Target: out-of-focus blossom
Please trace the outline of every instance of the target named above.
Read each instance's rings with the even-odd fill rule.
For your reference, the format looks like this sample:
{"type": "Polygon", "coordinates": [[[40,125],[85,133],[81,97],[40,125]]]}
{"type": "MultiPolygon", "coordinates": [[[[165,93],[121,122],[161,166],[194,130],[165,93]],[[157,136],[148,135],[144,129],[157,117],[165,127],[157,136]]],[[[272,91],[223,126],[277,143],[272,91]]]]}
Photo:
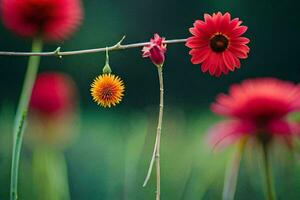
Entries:
{"type": "Polygon", "coordinates": [[[229,90],[229,94],[220,94],[217,98],[216,102],[212,104],[212,111],[219,115],[225,116],[230,118],[228,121],[222,122],[216,125],[210,130],[209,139],[213,146],[225,146],[238,140],[245,136],[253,137],[264,142],[268,142],[275,138],[280,138],[290,143],[292,137],[299,132],[299,127],[293,122],[287,121],[287,116],[291,113],[300,110],[300,86],[287,81],[283,81],[273,78],[258,78],[243,81],[241,84],[231,86],[229,90]]]}
{"type": "Polygon", "coordinates": [[[143,53],[143,57],[150,57],[151,61],[157,66],[162,66],[165,60],[165,55],[164,55],[167,49],[166,48],[166,44],[164,44],[165,40],[165,38],[160,37],[157,33],[153,35],[155,37],[150,39],[150,44],[147,45],[143,47],[142,51],[143,53]]]}
{"type": "Polygon", "coordinates": [[[193,36],[187,39],[186,46],[192,49],[189,52],[192,57],[190,61],[194,64],[201,64],[201,68],[203,72],[208,72],[212,75],[219,77],[222,73],[226,74],[230,71],[234,71],[236,68],[240,68],[241,63],[239,59],[243,59],[247,58],[250,48],[246,45],[249,43],[249,39],[241,36],[246,32],[247,28],[246,26],[241,26],[242,22],[237,18],[231,19],[229,12],[222,15],[219,11],[216,15],[215,12],[212,16],[208,14],[204,14],[204,21],[200,20],[196,20],[193,27],[189,29],[193,36]]]}
{"type": "Polygon", "coordinates": [[[62,146],[66,143],[69,143],[74,136],[78,123],[76,120],[77,102],[78,104],[77,95],[77,90],[74,81],[66,74],[55,72],[44,72],[39,74],[35,82],[32,93],[30,104],[29,121],[29,125],[27,129],[26,139],[35,145],[36,144],[54,144],[62,146]]]}
{"type": "Polygon", "coordinates": [[[1,0],[1,13],[4,25],[9,29],[15,33],[21,36],[27,37],[31,37],[42,36],[44,39],[54,41],[60,41],[65,39],[69,37],[75,30],[81,22],[83,13],[80,0],[1,0]]]}
{"type": "Polygon", "coordinates": [[[62,114],[74,109],[74,105],[76,104],[76,91],[74,83],[69,76],[60,73],[52,72],[47,72],[45,73],[41,73],[37,78],[34,85],[31,98],[30,105],[31,110],[39,113],[45,116],[53,116],[62,114]]]}

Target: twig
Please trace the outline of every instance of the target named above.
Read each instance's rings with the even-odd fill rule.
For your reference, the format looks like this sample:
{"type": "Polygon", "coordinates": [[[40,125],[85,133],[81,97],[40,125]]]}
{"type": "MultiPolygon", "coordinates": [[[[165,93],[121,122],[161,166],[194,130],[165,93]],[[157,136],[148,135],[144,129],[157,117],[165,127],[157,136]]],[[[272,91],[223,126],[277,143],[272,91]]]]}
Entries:
{"type": "Polygon", "coordinates": [[[162,121],[163,116],[164,98],[164,91],[163,80],[162,67],[158,67],[158,72],[160,88],[160,97],[159,114],[157,132],[157,143],[155,159],[156,159],[156,169],[157,183],[156,200],[160,200],[160,144],[162,121]]]}
{"type": "Polygon", "coordinates": [[[160,200],[160,143],[162,124],[163,115],[164,101],[164,92],[162,67],[158,67],[159,84],[160,88],[160,99],[159,110],[158,123],[156,135],[156,139],[153,153],[148,172],[146,178],[144,182],[143,187],[145,187],[151,175],[152,170],[154,162],[155,160],[156,166],[156,182],[157,180],[156,188],[157,186],[156,193],[156,200],[160,200]]]}
{"type": "MultiPolygon", "coordinates": [[[[121,44],[125,38],[125,36],[123,36],[123,37],[118,43],[114,45],[109,47],[105,47],[90,49],[81,50],[69,51],[61,51],[61,47],[59,47],[55,50],[50,52],[12,52],[0,51],[0,56],[54,56],[58,57],[75,55],[84,54],[88,54],[101,52],[105,52],[106,50],[110,51],[125,50],[123,49],[137,48],[142,47],[148,44],[151,44],[148,42],[136,43],[124,45],[121,44]]],[[[172,40],[166,40],[164,44],[182,43],[186,42],[187,39],[174,39],[172,40]]]]}
{"type": "Polygon", "coordinates": [[[153,151],[151,160],[149,165],[149,169],[148,170],[147,175],[144,181],[143,186],[144,187],[146,186],[150,178],[152,171],[155,159],[156,152],[157,146],[157,138],[158,140],[157,136],[156,138],[153,151]]]}

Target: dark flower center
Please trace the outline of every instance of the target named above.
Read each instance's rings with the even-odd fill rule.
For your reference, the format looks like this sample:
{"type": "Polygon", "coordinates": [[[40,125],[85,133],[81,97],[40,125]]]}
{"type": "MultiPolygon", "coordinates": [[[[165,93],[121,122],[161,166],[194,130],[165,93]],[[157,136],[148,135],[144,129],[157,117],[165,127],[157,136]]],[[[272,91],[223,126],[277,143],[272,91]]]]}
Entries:
{"type": "Polygon", "coordinates": [[[110,85],[105,85],[107,86],[103,86],[103,87],[100,93],[101,93],[101,98],[107,100],[108,100],[112,99],[115,92],[114,91],[114,87],[110,85]]]}
{"type": "Polygon", "coordinates": [[[43,29],[45,25],[47,25],[48,22],[54,19],[55,19],[56,16],[54,16],[55,12],[55,6],[51,1],[43,0],[45,1],[39,0],[31,0],[26,6],[24,9],[24,15],[23,17],[25,21],[35,26],[40,29],[43,29]]]}
{"type": "Polygon", "coordinates": [[[227,49],[229,42],[228,38],[222,34],[217,34],[213,36],[210,40],[210,46],[214,52],[220,53],[221,52],[225,51],[227,49]]]}

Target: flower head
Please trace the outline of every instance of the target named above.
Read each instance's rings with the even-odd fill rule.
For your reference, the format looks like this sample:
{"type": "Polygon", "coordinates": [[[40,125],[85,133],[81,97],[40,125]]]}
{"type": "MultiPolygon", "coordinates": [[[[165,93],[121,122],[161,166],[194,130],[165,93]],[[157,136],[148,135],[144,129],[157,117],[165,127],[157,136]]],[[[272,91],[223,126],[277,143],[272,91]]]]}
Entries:
{"type": "Polygon", "coordinates": [[[76,89],[74,83],[69,76],[60,73],[54,72],[45,72],[40,74],[39,74],[35,82],[31,96],[30,107],[31,110],[44,116],[52,117],[60,115],[65,113],[74,109],[76,98],[76,89]]]}
{"type": "Polygon", "coordinates": [[[12,31],[21,36],[30,37],[34,37],[40,34],[44,39],[54,41],[59,41],[65,39],[71,35],[80,23],[82,18],[82,10],[80,0],[1,0],[1,10],[3,21],[5,26],[12,31]]]}
{"type": "Polygon", "coordinates": [[[160,37],[157,33],[153,36],[155,37],[150,39],[150,44],[147,45],[143,47],[142,51],[143,53],[143,57],[150,57],[151,61],[157,66],[162,66],[164,62],[165,58],[165,56],[164,55],[167,49],[166,48],[166,44],[164,44],[165,40],[165,38],[160,37]]]}
{"type": "Polygon", "coordinates": [[[91,90],[90,90],[94,101],[99,105],[103,106],[104,107],[109,107],[114,106],[119,103],[122,99],[124,91],[124,86],[123,82],[119,77],[112,74],[103,74],[96,77],[96,78],[91,85],[91,90]]]}
{"type": "Polygon", "coordinates": [[[222,143],[226,145],[235,141],[246,135],[254,136],[265,141],[269,141],[274,137],[282,137],[289,140],[293,134],[298,132],[298,128],[294,123],[290,122],[286,119],[287,115],[295,111],[300,110],[300,86],[289,82],[283,81],[273,78],[259,78],[257,79],[247,80],[238,85],[231,86],[228,95],[222,94],[218,96],[216,102],[212,104],[212,111],[217,114],[231,118],[231,120],[219,123],[210,130],[210,138],[213,144],[217,144],[222,143]]]}
{"type": "Polygon", "coordinates": [[[242,22],[237,18],[231,19],[229,12],[222,15],[219,11],[216,15],[215,12],[212,16],[208,14],[204,14],[204,21],[200,20],[196,20],[193,27],[189,29],[193,36],[188,38],[186,44],[187,47],[191,48],[190,52],[189,52],[192,57],[190,61],[194,64],[201,64],[201,68],[203,72],[208,72],[212,75],[219,77],[222,73],[226,74],[230,71],[234,71],[236,68],[240,68],[240,63],[239,59],[243,59],[247,58],[250,48],[246,45],[251,41],[247,38],[241,36],[246,32],[247,28],[246,26],[241,26],[242,22]]]}

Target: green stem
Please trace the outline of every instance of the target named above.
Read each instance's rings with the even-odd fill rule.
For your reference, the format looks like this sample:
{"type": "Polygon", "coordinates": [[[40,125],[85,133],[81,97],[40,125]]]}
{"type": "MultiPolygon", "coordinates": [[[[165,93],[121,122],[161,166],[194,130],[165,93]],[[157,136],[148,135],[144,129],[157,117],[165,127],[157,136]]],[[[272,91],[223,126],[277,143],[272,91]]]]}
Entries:
{"type": "Polygon", "coordinates": [[[33,183],[32,187],[33,189],[34,195],[32,199],[45,200],[70,200],[69,190],[67,166],[65,158],[62,152],[56,149],[55,147],[46,145],[43,144],[35,147],[33,151],[32,166],[32,173],[33,183]]]}
{"type": "MultiPolygon", "coordinates": [[[[17,197],[18,175],[18,171],[20,155],[22,143],[24,129],[25,115],[28,109],[29,101],[31,96],[33,85],[34,84],[40,60],[40,57],[36,56],[31,56],[29,59],[26,73],[24,82],[20,99],[15,118],[15,123],[13,133],[13,149],[12,158],[11,175],[10,200],[17,200],[18,196],[17,197]]],[[[42,50],[42,38],[34,38],[32,45],[32,52],[38,52],[42,50]]]]}
{"type": "Polygon", "coordinates": [[[223,190],[222,199],[225,200],[233,200],[235,195],[237,182],[238,178],[239,171],[241,160],[245,147],[247,140],[247,138],[243,138],[238,144],[237,149],[232,159],[228,163],[225,175],[223,190]]]}
{"type": "Polygon", "coordinates": [[[263,152],[263,163],[265,178],[266,195],[266,199],[269,200],[276,200],[275,191],[273,183],[272,173],[270,161],[269,159],[268,144],[263,142],[262,144],[263,152]]]}

